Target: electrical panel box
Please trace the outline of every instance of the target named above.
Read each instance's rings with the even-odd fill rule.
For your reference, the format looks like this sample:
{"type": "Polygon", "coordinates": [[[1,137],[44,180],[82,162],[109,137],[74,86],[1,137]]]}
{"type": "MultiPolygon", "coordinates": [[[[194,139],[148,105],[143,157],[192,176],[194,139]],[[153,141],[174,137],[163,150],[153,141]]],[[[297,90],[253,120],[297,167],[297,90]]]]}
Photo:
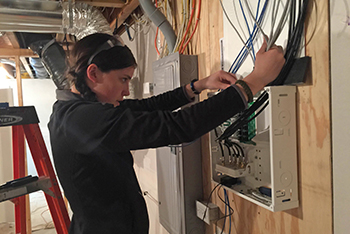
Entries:
{"type": "Polygon", "coordinates": [[[231,177],[233,182],[226,186],[234,193],[260,206],[272,211],[281,211],[297,207],[299,206],[298,193],[297,163],[296,110],[296,86],[273,86],[265,88],[269,95],[268,99],[269,105],[256,119],[256,135],[250,142],[241,142],[232,138],[232,144],[224,145],[215,139],[222,133],[223,128],[220,126],[210,133],[211,151],[212,179],[219,183],[231,177]]]}
{"type": "MultiPolygon", "coordinates": [[[[205,232],[204,223],[197,217],[196,200],[201,200],[202,196],[202,167],[200,149],[200,139],[190,143],[173,146],[157,148],[156,152],[157,156],[157,171],[158,189],[159,211],[159,220],[163,227],[171,234],[202,234],[205,232]]],[[[174,53],[153,63],[154,83],[153,91],[155,95],[171,90],[189,83],[193,79],[198,79],[197,56],[189,55],[181,55],[178,53],[174,53]]]]}

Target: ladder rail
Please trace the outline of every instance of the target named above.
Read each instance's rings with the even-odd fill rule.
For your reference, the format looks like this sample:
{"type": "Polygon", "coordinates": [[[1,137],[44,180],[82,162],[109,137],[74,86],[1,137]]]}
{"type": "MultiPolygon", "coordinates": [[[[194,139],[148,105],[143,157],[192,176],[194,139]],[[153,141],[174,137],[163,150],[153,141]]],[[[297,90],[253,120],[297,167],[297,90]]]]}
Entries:
{"type": "MultiPolygon", "coordinates": [[[[22,178],[26,176],[25,173],[25,144],[24,131],[21,126],[15,125],[17,126],[12,126],[12,136],[13,142],[12,146],[13,154],[13,178],[16,179],[22,178]]],[[[21,233],[26,232],[27,227],[26,222],[26,206],[27,202],[25,196],[22,196],[14,199],[15,203],[15,220],[18,222],[15,222],[15,227],[16,233],[21,233]]]]}
{"type": "MultiPolygon", "coordinates": [[[[25,151],[25,137],[29,146],[36,169],[39,176],[45,176],[49,178],[52,186],[46,191],[56,196],[53,197],[45,193],[46,200],[57,232],[59,234],[68,234],[70,224],[70,220],[56,176],[55,172],[53,167],[40,129],[38,124],[39,120],[34,106],[9,107],[7,103],[0,103],[0,127],[7,126],[12,126],[13,152],[13,161],[14,179],[22,178],[26,176],[25,151]]],[[[15,223],[16,233],[27,234],[27,229],[26,223],[27,221],[26,206],[27,202],[25,196],[21,196],[13,199],[15,206],[15,223]]]]}
{"type": "Polygon", "coordinates": [[[39,176],[49,176],[52,184],[51,191],[52,189],[56,197],[55,199],[49,195],[45,194],[46,199],[48,203],[53,220],[58,234],[64,234],[68,233],[70,222],[68,214],[56,176],[43,138],[38,124],[29,124],[25,125],[22,125],[28,144],[32,154],[33,160],[37,170],[39,176]],[[50,209],[53,207],[55,209],[50,209]]]}

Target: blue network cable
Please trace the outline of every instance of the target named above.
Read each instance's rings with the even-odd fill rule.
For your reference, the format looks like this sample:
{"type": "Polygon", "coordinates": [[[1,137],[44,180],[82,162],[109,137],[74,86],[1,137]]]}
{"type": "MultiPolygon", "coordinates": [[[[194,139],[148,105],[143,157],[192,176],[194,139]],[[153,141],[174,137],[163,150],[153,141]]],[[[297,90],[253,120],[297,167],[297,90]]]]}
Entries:
{"type": "Polygon", "coordinates": [[[242,4],[241,0],[239,0],[240,7],[245,21],[249,35],[248,41],[250,42],[250,47],[252,48],[252,52],[254,61],[255,61],[255,55],[254,48],[252,40],[252,33],[250,32],[250,28],[245,14],[242,4]]]}
{"type": "MultiPolygon", "coordinates": [[[[242,64],[245,60],[248,54],[248,50],[244,47],[245,48],[242,48],[239,54],[235,60],[232,64],[230,68],[229,72],[234,73],[236,73],[239,68],[240,68],[242,64]],[[235,63],[236,65],[236,66],[232,69],[232,68],[235,63]],[[238,61],[237,65],[236,63],[238,59],[238,61]],[[243,51],[243,55],[242,53],[243,51]]],[[[263,8],[259,17],[258,21],[259,25],[263,19],[269,0],[266,0],[263,8]]],[[[256,24],[255,24],[253,30],[253,34],[252,36],[254,39],[258,31],[256,24]]],[[[245,43],[248,44],[248,42],[245,43]]],[[[258,15],[258,12],[257,13],[258,15]]]]}
{"type": "MultiPolygon", "coordinates": [[[[253,38],[255,38],[256,32],[255,33],[256,23],[254,26],[253,31],[251,34],[250,30],[245,14],[240,0],[240,4],[243,15],[248,28],[249,34],[249,38],[245,45],[241,50],[239,54],[231,66],[229,72],[235,73],[241,65],[242,63],[246,58],[248,54],[248,49],[247,49],[249,45],[247,45],[249,41],[250,43],[250,45],[253,46],[252,42],[253,38]],[[240,59],[236,66],[235,72],[232,72],[231,70],[234,64],[236,63],[237,59],[240,59]],[[244,49],[244,53],[242,55],[242,53],[244,49]]],[[[254,49],[252,46],[252,51],[254,62],[255,60],[255,54],[254,49]]],[[[256,15],[258,15],[259,10],[260,0],[259,0],[256,15]]]]}
{"type": "MultiPolygon", "coordinates": [[[[242,64],[245,60],[249,52],[246,47],[245,45],[241,50],[238,55],[234,61],[231,65],[229,72],[234,73],[236,73],[241,66],[242,64]]],[[[257,21],[260,25],[262,21],[265,15],[265,14],[269,0],[265,0],[265,2],[262,9],[257,21]]],[[[255,38],[258,31],[258,28],[255,22],[253,29],[252,33],[251,33],[249,38],[245,44],[247,45],[255,38]]],[[[260,0],[258,2],[258,6],[256,14],[257,17],[259,13],[260,0]]]]}

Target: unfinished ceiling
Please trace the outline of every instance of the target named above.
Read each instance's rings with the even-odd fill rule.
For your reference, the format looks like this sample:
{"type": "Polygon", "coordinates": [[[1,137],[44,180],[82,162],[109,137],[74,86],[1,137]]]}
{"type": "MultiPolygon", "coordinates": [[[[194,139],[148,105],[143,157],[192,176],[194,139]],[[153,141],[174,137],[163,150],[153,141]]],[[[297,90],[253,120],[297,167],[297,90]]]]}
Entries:
{"type": "MultiPolygon", "coordinates": [[[[33,66],[41,63],[35,63],[35,59],[39,57],[28,48],[32,35],[39,34],[45,38],[44,34],[50,37],[55,37],[57,42],[61,43],[65,50],[69,49],[74,43],[75,35],[69,34],[69,30],[67,30],[61,25],[64,20],[61,12],[67,9],[67,18],[71,12],[72,5],[85,4],[92,7],[107,20],[109,29],[119,34],[124,31],[123,23],[131,19],[130,15],[136,10],[138,10],[139,0],[72,0],[54,1],[32,0],[0,0],[0,63],[5,64],[4,67],[8,69],[15,64],[15,56],[20,57],[22,78],[45,78],[45,75],[41,75],[34,71],[33,66]]],[[[67,19],[68,28],[71,22],[67,19]]]]}

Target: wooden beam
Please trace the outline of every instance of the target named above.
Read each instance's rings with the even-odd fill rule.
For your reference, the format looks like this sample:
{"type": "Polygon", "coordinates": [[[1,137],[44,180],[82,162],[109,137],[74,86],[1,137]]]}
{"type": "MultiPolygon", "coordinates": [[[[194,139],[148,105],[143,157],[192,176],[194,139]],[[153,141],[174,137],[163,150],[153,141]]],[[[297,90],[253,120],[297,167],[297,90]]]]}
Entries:
{"type": "Polygon", "coordinates": [[[33,57],[38,58],[39,56],[32,51],[33,50],[27,49],[17,49],[13,48],[13,49],[6,48],[2,49],[0,47],[0,57],[17,57],[15,56],[24,57],[33,57]]]}
{"type": "Polygon", "coordinates": [[[139,1],[137,0],[130,0],[124,7],[116,19],[114,19],[110,25],[110,27],[114,30],[115,26],[116,28],[117,18],[118,20],[117,28],[119,28],[122,24],[130,15],[139,5],[139,1]]]}
{"type": "MultiPolygon", "coordinates": [[[[34,79],[33,73],[32,72],[25,58],[16,56],[15,58],[16,68],[16,78],[17,82],[18,98],[19,106],[23,106],[23,100],[22,81],[20,69],[20,61],[21,61],[26,70],[32,79],[34,79]]],[[[29,195],[25,195],[26,207],[26,222],[27,234],[32,234],[32,226],[31,219],[30,202],[29,195]]],[[[12,45],[15,49],[19,49],[21,47],[20,46],[14,33],[12,32],[7,32],[5,35],[11,43],[12,45]]],[[[27,177],[28,173],[28,170],[26,152],[25,155],[25,174],[27,177]]]]}
{"type": "Polygon", "coordinates": [[[18,104],[19,106],[23,106],[23,100],[22,83],[20,69],[20,57],[18,56],[15,57],[16,69],[16,76],[17,84],[18,100],[18,104]]]}
{"type": "MultiPolygon", "coordinates": [[[[5,35],[11,43],[13,47],[14,48],[19,49],[20,47],[16,37],[13,32],[7,32],[5,35]]],[[[20,57],[20,59],[25,69],[31,78],[34,79],[34,76],[30,67],[25,57],[20,57]]]]}
{"type": "Polygon", "coordinates": [[[7,33],[3,36],[6,36],[12,45],[13,48],[20,48],[19,44],[15,35],[13,32],[5,32],[7,33]]]}
{"type": "Polygon", "coordinates": [[[29,75],[33,80],[34,78],[34,76],[30,67],[25,57],[20,57],[20,61],[21,59],[22,64],[29,75]]]}

